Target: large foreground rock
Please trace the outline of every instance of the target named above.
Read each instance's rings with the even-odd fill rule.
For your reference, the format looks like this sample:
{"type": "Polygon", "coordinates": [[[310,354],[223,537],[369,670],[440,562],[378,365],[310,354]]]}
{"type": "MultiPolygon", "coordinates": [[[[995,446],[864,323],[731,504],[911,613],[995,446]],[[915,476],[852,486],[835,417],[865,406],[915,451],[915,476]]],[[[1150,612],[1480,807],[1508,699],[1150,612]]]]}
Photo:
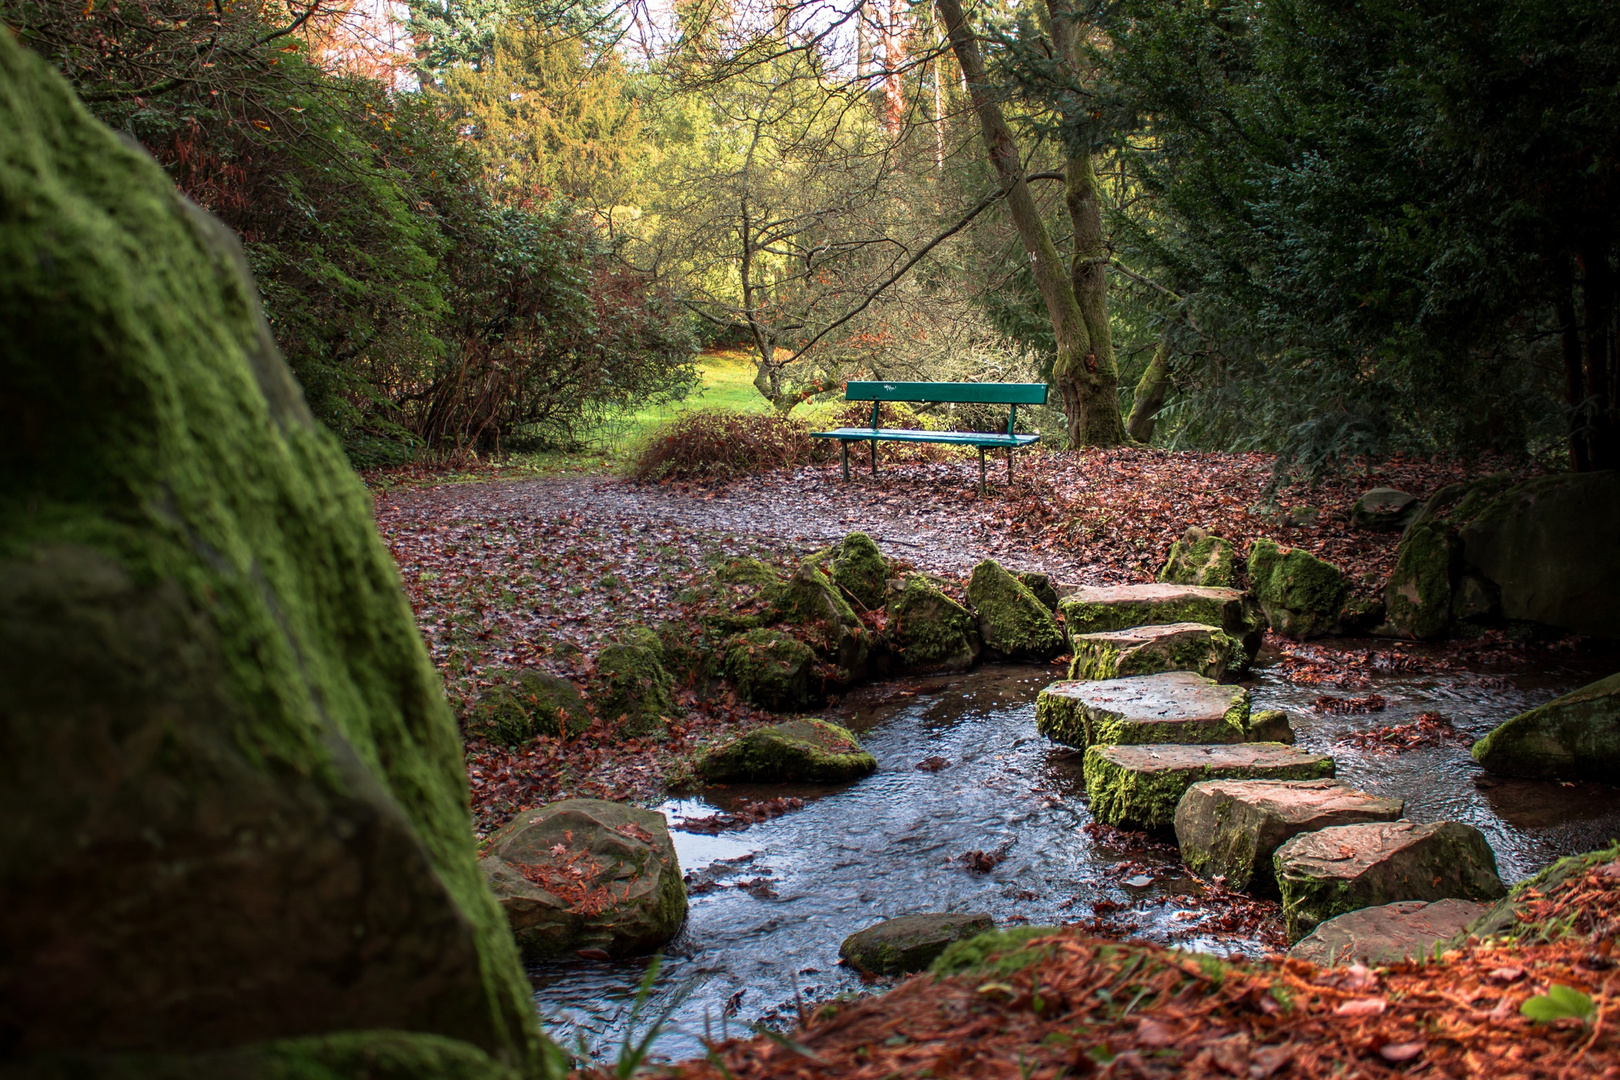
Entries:
{"type": "Polygon", "coordinates": [[[1091,746],[1085,753],[1084,775],[1092,816],[1102,824],[1149,830],[1165,829],[1173,825],[1176,809],[1189,787],[1202,781],[1224,778],[1306,780],[1333,776],[1333,759],[1276,743],[1250,743],[1237,745],[1191,745],[1091,746]]]}
{"type": "Polygon", "coordinates": [[[570,956],[587,947],[619,957],[652,952],[673,937],[685,919],[687,899],[674,847],[663,814],[633,806],[595,799],[570,799],[522,813],[490,837],[481,865],[525,955],[534,958],[570,956]]]}
{"type": "Polygon", "coordinates": [[[748,781],[772,783],[794,782],[835,783],[846,782],[867,775],[876,770],[876,760],[861,748],[855,735],[846,729],[821,719],[802,719],[756,729],[707,751],[697,762],[697,770],[704,779],[715,782],[748,781]]]}
{"type": "Polygon", "coordinates": [[[1218,627],[1242,643],[1246,661],[1252,661],[1260,646],[1267,625],[1263,612],[1254,598],[1236,589],[1192,586],[1159,583],[1145,585],[1082,587],[1070,593],[1058,605],[1070,635],[1126,629],[1137,626],[1191,622],[1218,627]]]}
{"type": "Polygon", "coordinates": [[[1458,822],[1428,824],[1400,821],[1337,826],[1295,837],[1276,850],[1274,861],[1289,938],[1296,941],[1329,919],[1354,910],[1406,900],[1430,901],[1444,899],[1493,900],[1505,895],[1491,848],[1478,828],[1458,822]]]}
{"type": "Polygon", "coordinates": [[[1589,685],[1507,721],[1472,746],[1472,756],[1487,770],[1501,775],[1593,781],[1614,784],[1620,775],[1620,673],[1589,685]]]}
{"type": "Polygon", "coordinates": [[[1134,627],[1130,629],[1075,635],[1071,638],[1072,660],[1069,672],[1070,680],[1103,680],[1178,671],[1191,672],[1208,679],[1219,681],[1230,667],[1240,667],[1245,659],[1236,640],[1218,628],[1192,622],[1134,627]]]}
{"type": "Polygon", "coordinates": [[[839,956],[857,970],[871,975],[895,975],[924,971],[951,943],[993,930],[994,924],[989,914],[919,914],[890,919],[850,935],[841,944],[839,956]]]}
{"type": "Polygon", "coordinates": [[[1287,956],[1324,966],[1355,963],[1376,966],[1433,959],[1437,950],[1464,932],[1472,922],[1491,909],[1488,904],[1459,899],[1444,899],[1436,901],[1404,901],[1352,911],[1323,922],[1290,949],[1287,956]]]}
{"type": "Polygon", "coordinates": [[[1335,631],[1349,590],[1348,583],[1339,568],[1328,562],[1318,559],[1302,548],[1285,549],[1268,539],[1259,539],[1252,545],[1247,567],[1250,584],[1273,630],[1286,636],[1301,640],[1335,631]]]}
{"type": "Polygon", "coordinates": [[[311,416],[266,327],[239,247],[222,225],[179,197],[159,166],[91,118],[62,79],[0,31],[0,640],[0,1033],[9,1065],[43,1052],[199,1052],[303,1036],[328,1036],[351,1044],[441,1041],[533,1073],[541,1044],[531,998],[509,930],[478,869],[459,737],[388,552],[375,534],[368,496],[333,439],[311,416]]]}
{"type": "Polygon", "coordinates": [[[1157,581],[1172,584],[1229,588],[1235,585],[1235,551],[1231,542],[1208,533],[1203,529],[1195,526],[1188,528],[1182,538],[1173,543],[1166,562],[1157,575],[1157,581]]]}
{"type": "Polygon", "coordinates": [[[924,670],[961,671],[972,667],[982,651],[977,620],[972,613],[952,599],[919,574],[909,574],[901,589],[890,597],[887,612],[887,636],[899,659],[908,666],[924,670]]]}
{"type": "Polygon", "coordinates": [[[1052,613],[1033,591],[993,560],[985,559],[974,568],[968,587],[968,600],[977,611],[979,632],[985,648],[1005,659],[1045,661],[1064,652],[1065,637],[1052,613]]]}
{"type": "Polygon", "coordinates": [[[1333,778],[1306,781],[1214,780],[1193,784],[1179,802],[1173,819],[1182,859],[1193,872],[1204,878],[1224,877],[1228,887],[1266,893],[1277,891],[1272,860],[1277,847],[1297,835],[1328,827],[1370,821],[1396,821],[1404,812],[1404,801],[1367,794],[1333,778]]]}
{"type": "Polygon", "coordinates": [[[1037,695],[1036,729],[1050,739],[1080,748],[1098,744],[1176,743],[1191,744],[1244,742],[1249,738],[1250,694],[1245,688],[1220,684],[1188,672],[1170,672],[1142,677],[1093,681],[1063,681],[1048,685],[1037,695]]]}

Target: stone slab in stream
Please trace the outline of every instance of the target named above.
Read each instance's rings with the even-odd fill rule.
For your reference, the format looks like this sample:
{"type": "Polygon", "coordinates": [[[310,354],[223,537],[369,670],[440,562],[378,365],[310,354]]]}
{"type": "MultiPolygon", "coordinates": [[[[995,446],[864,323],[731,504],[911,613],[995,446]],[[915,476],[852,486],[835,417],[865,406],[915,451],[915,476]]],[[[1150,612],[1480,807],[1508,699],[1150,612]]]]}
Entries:
{"type": "Polygon", "coordinates": [[[1274,864],[1290,941],[1297,941],[1331,918],[1355,910],[1405,900],[1431,901],[1449,898],[1493,900],[1505,895],[1492,850],[1479,829],[1456,821],[1427,824],[1399,821],[1337,826],[1294,837],[1276,850],[1274,864]]]}
{"type": "Polygon", "coordinates": [[[957,914],[933,914],[929,913],[897,917],[875,924],[847,937],[840,947],[840,957],[859,972],[875,975],[893,975],[924,971],[951,943],[992,930],[995,925],[990,915],[981,913],[957,914]]]}
{"type": "Polygon", "coordinates": [[[1191,622],[1216,626],[1243,643],[1244,654],[1238,659],[1245,663],[1253,660],[1268,623],[1256,599],[1238,589],[1157,583],[1152,584],[1077,588],[1060,602],[1059,610],[1071,635],[1126,629],[1135,626],[1191,622]]]}
{"type": "Polygon", "coordinates": [[[1293,781],[1223,779],[1200,782],[1190,787],[1177,805],[1173,821],[1183,860],[1194,873],[1206,878],[1224,877],[1228,887],[1270,893],[1277,891],[1272,858],[1278,847],[1296,835],[1334,826],[1373,821],[1396,821],[1404,813],[1404,800],[1370,795],[1336,779],[1293,781]]]}
{"type": "Polygon", "coordinates": [[[1169,672],[1124,679],[1056,682],[1043,689],[1037,697],[1036,730],[1050,739],[1080,748],[1097,745],[1241,743],[1249,739],[1250,694],[1242,687],[1220,684],[1191,672],[1169,672]]]}
{"type": "Polygon", "coordinates": [[[1241,644],[1220,628],[1198,623],[1172,623],[1074,635],[1070,641],[1073,657],[1069,671],[1070,680],[1100,680],[1149,675],[1171,671],[1185,671],[1218,681],[1224,676],[1229,666],[1240,667],[1246,658],[1240,654],[1241,644]]]}
{"type": "Polygon", "coordinates": [[[1320,925],[1288,951],[1289,958],[1304,960],[1324,967],[1342,963],[1362,963],[1373,967],[1432,958],[1438,949],[1460,936],[1472,922],[1491,909],[1489,904],[1450,898],[1436,901],[1403,901],[1362,909],[1334,917],[1320,925]]]}
{"type": "Polygon", "coordinates": [[[1333,759],[1279,743],[1247,743],[1234,745],[1092,745],[1085,753],[1084,774],[1092,815],[1101,824],[1138,829],[1166,829],[1173,824],[1176,809],[1186,791],[1197,782],[1223,778],[1250,779],[1307,780],[1333,777],[1333,759]]]}

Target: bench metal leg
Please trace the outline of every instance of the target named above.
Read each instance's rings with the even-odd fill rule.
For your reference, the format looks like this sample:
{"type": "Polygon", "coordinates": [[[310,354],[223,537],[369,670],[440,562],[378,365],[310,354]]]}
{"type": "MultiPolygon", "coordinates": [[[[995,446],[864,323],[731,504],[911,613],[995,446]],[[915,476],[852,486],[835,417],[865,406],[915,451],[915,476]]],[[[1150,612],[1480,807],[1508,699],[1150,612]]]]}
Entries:
{"type": "Polygon", "coordinates": [[[841,459],[843,479],[847,483],[851,478],[849,462],[848,445],[848,440],[840,440],[841,459]]]}
{"type": "Polygon", "coordinates": [[[878,474],[877,449],[877,439],[871,440],[871,469],[873,477],[876,478],[878,474]]]}
{"type": "Polygon", "coordinates": [[[977,448],[978,450],[980,473],[980,492],[981,496],[987,495],[986,478],[986,469],[985,450],[982,446],[977,448]]]}
{"type": "Polygon", "coordinates": [[[1013,481],[1014,462],[1013,457],[1014,451],[1012,447],[1007,448],[1007,473],[1009,487],[1013,481]]]}

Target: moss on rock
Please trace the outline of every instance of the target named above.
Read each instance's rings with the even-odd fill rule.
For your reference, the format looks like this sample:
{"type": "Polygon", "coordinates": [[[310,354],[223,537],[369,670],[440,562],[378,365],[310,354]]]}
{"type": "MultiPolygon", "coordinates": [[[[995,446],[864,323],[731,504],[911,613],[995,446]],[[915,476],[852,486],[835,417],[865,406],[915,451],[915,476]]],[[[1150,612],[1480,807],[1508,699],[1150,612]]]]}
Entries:
{"type": "Polygon", "coordinates": [[[535,669],[495,671],[491,686],[484,690],[473,707],[466,726],[467,733],[507,747],[516,747],[540,735],[569,739],[577,737],[589,727],[591,719],[583,697],[571,682],[553,674],[535,669]]]}
{"type": "Polygon", "coordinates": [[[511,935],[477,868],[460,738],[388,552],[374,530],[369,497],[332,437],[313,420],[267,328],[238,243],[221,224],[181,198],[157,164],[94,120],[56,72],[0,32],[0,467],[0,869],[6,898],[0,1002],[11,1058],[60,1051],[111,1053],[157,1044],[182,1053],[290,1036],[385,1028],[456,1039],[521,1072],[537,1071],[542,1040],[511,935]]]}
{"type": "Polygon", "coordinates": [[[816,697],[815,654],[809,647],[791,636],[776,630],[758,629],[732,638],[724,645],[723,674],[737,685],[738,695],[755,706],[779,712],[798,711],[810,706],[816,697]]]}
{"type": "Polygon", "coordinates": [[[1058,607],[1060,598],[1048,574],[1042,572],[1022,571],[1014,574],[1018,581],[1025,585],[1047,609],[1055,613],[1058,607]]]}
{"type": "Polygon", "coordinates": [[[863,532],[850,532],[840,543],[809,557],[806,561],[824,570],[830,579],[865,609],[874,610],[883,606],[890,569],[876,544],[863,532]]]}
{"type": "Polygon", "coordinates": [[[1300,639],[1323,635],[1334,631],[1350,587],[1339,567],[1313,556],[1302,548],[1284,549],[1269,539],[1259,539],[1252,545],[1247,565],[1247,571],[1251,587],[1274,630],[1287,636],[1300,639]]]}
{"type": "Polygon", "coordinates": [[[926,669],[966,670],[976,662],[981,650],[977,621],[974,615],[919,574],[907,575],[904,588],[890,597],[887,612],[887,632],[890,642],[903,663],[912,667],[926,669]]]}
{"type": "Polygon", "coordinates": [[[859,931],[844,939],[840,947],[840,957],[857,971],[874,975],[896,975],[924,971],[952,943],[990,931],[995,926],[991,916],[981,913],[967,914],[917,914],[890,919],[859,931]]]}
{"type": "Polygon", "coordinates": [[[768,622],[789,624],[801,628],[817,650],[846,672],[849,678],[859,678],[864,672],[871,644],[870,635],[831,580],[815,566],[806,562],[774,592],[768,622]]]}
{"type": "Polygon", "coordinates": [[[1588,685],[1505,722],[1473,745],[1472,757],[1487,770],[1502,775],[1611,783],[1620,770],[1620,673],[1588,685]]]}
{"type": "Polygon", "coordinates": [[[1405,532],[1398,549],[1396,563],[1384,591],[1385,613],[1390,625],[1407,636],[1425,640],[1443,637],[1449,628],[1451,619],[1453,569],[1460,552],[1460,546],[1445,524],[1420,519],[1405,532]]]}
{"type": "Polygon", "coordinates": [[[986,648],[1007,659],[1048,660],[1064,651],[1064,635],[1051,612],[1032,591],[993,560],[985,559],[974,568],[968,587],[968,600],[977,611],[980,636],[986,648]]]}
{"type": "Polygon", "coordinates": [[[1208,533],[1195,526],[1188,528],[1182,538],[1172,544],[1167,560],[1155,579],[1160,582],[1187,585],[1229,588],[1236,584],[1234,547],[1231,542],[1208,533]]]}
{"type": "Polygon", "coordinates": [[[677,707],[673,696],[674,681],[660,662],[656,652],[644,645],[616,643],[603,648],[597,658],[597,675],[592,699],[599,715],[627,735],[635,737],[653,734],[662,731],[664,718],[677,716],[677,707]]]}
{"type": "Polygon", "coordinates": [[[821,719],[802,719],[756,729],[707,751],[697,761],[697,773],[712,782],[754,781],[772,783],[801,781],[821,783],[839,783],[857,779],[876,770],[876,759],[860,748],[857,737],[846,729],[821,719]]]}
{"type": "Polygon", "coordinates": [[[1236,589],[1156,583],[1143,585],[1082,587],[1067,595],[1058,606],[1070,635],[1122,630],[1138,626],[1189,623],[1216,626],[1243,644],[1240,667],[1246,667],[1259,650],[1268,622],[1255,598],[1236,589]]]}
{"type": "Polygon", "coordinates": [[[1196,624],[1169,624],[1161,626],[1138,627],[1127,630],[1071,636],[1070,643],[1073,656],[1069,670],[1070,680],[1101,680],[1153,674],[1169,671],[1188,671],[1218,682],[1230,667],[1241,666],[1241,644],[1218,628],[1196,624]]]}
{"type": "Polygon", "coordinates": [[[1091,811],[1096,821],[1108,825],[1153,830],[1169,829],[1173,824],[1176,809],[1187,790],[1195,783],[1216,779],[1252,779],[1307,780],[1333,777],[1333,759],[1274,743],[1247,743],[1236,745],[1179,745],[1133,746],[1093,745],[1087,749],[1084,761],[1084,775],[1091,811]]]}

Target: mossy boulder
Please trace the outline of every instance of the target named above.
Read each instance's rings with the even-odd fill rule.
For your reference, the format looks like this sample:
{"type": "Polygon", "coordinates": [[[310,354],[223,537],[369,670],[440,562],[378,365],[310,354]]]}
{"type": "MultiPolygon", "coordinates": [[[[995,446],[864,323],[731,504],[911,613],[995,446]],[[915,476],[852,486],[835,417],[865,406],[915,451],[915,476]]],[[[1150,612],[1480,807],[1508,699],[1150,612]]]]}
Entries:
{"type": "Polygon", "coordinates": [[[158,164],[90,117],[65,80],[0,32],[0,487],[0,879],[6,910],[0,929],[0,1007],[8,1067],[49,1052],[203,1051],[303,1036],[388,1029],[464,1042],[504,1066],[535,1073],[543,1043],[510,931],[478,871],[459,736],[390,556],[373,526],[370,500],[333,437],[312,418],[268,331],[238,243],[223,225],[180,197],[158,164]]]}
{"type": "Polygon", "coordinates": [[[674,696],[674,681],[660,661],[657,652],[644,645],[621,643],[608,644],[597,656],[592,698],[598,714],[625,735],[639,737],[660,733],[664,728],[664,719],[679,715],[674,696]]]}
{"type": "Polygon", "coordinates": [[[1297,836],[1278,847],[1273,858],[1289,940],[1297,941],[1329,919],[1350,911],[1406,900],[1432,901],[1449,898],[1485,901],[1501,898],[1506,892],[1497,874],[1494,852],[1476,827],[1457,822],[1422,824],[1404,821],[1339,825],[1297,836]]]}
{"type": "Polygon", "coordinates": [[[1157,576],[1157,581],[1172,584],[1232,588],[1236,583],[1234,546],[1230,542],[1195,526],[1187,529],[1182,538],[1172,544],[1167,560],[1157,576]]]}
{"type": "Polygon", "coordinates": [[[1472,756],[1486,770],[1503,775],[1612,783],[1620,771],[1620,673],[1588,685],[1505,722],[1473,745],[1472,756]]]}
{"type": "Polygon", "coordinates": [[[887,612],[887,637],[901,662],[913,668],[957,671],[972,668],[982,650],[976,617],[919,574],[909,574],[902,589],[890,595],[887,612]]]}
{"type": "Polygon", "coordinates": [[[1223,685],[1189,672],[1169,672],[1154,675],[1097,681],[1062,681],[1050,684],[1037,695],[1036,728],[1043,736],[1079,748],[1100,744],[1203,744],[1253,741],[1249,732],[1250,693],[1244,687],[1223,685]]]}
{"type": "Polygon", "coordinates": [[[1579,883],[1591,871],[1620,863],[1620,843],[1612,843],[1609,847],[1565,857],[1556,861],[1533,876],[1516,884],[1509,893],[1468,925],[1467,933],[1478,938],[1523,943],[1542,943],[1556,941],[1570,934],[1583,934],[1582,930],[1557,914],[1548,919],[1542,901],[1559,890],[1571,887],[1571,882],[1579,883]]]}
{"type": "Polygon", "coordinates": [[[1056,613],[1060,598],[1048,574],[1042,572],[1023,571],[1013,574],[1023,584],[1052,612],[1056,613]]]}
{"type": "Polygon", "coordinates": [[[1460,544],[1445,523],[1419,518],[1405,532],[1398,547],[1396,562],[1384,592],[1385,616],[1391,628],[1402,635],[1424,640],[1443,638],[1451,626],[1453,577],[1460,555],[1460,544]]]}
{"type": "Polygon", "coordinates": [[[890,574],[888,566],[876,544],[863,532],[852,532],[836,545],[813,555],[806,560],[824,571],[833,582],[865,609],[874,610],[884,606],[887,584],[890,574]]]}
{"type": "Polygon", "coordinates": [[[740,590],[757,593],[780,585],[785,580],[783,573],[755,558],[738,556],[724,560],[715,568],[713,576],[717,583],[740,590]]]}
{"type": "Polygon", "coordinates": [[[819,696],[815,669],[817,656],[810,647],[787,634],[772,629],[757,629],[731,638],[724,647],[723,671],[726,677],[735,683],[740,697],[759,707],[781,712],[798,711],[809,707],[819,696]]]}
{"type": "Polygon", "coordinates": [[[889,919],[855,933],[844,939],[840,947],[840,957],[853,968],[865,974],[890,976],[925,971],[952,943],[991,931],[995,922],[987,913],[966,914],[917,914],[889,919]]]}
{"type": "Polygon", "coordinates": [[[986,648],[1002,658],[1043,661],[1051,659],[1064,651],[1065,641],[1063,633],[1050,610],[1030,589],[993,560],[985,559],[974,568],[968,587],[968,600],[977,612],[980,636],[986,648]]]}
{"type": "Polygon", "coordinates": [[[806,562],[774,592],[769,622],[797,626],[819,652],[842,670],[849,679],[859,679],[864,673],[871,646],[871,637],[849,604],[827,576],[813,564],[806,562]]]}
{"type": "Polygon", "coordinates": [[[584,698],[574,684],[556,675],[535,669],[522,669],[493,672],[492,684],[482,692],[472,708],[466,727],[466,734],[509,747],[517,747],[539,735],[567,739],[576,738],[589,727],[591,720],[584,698]]]}
{"type": "Polygon", "coordinates": [[[1291,745],[1295,743],[1296,737],[1287,713],[1281,710],[1263,710],[1251,713],[1248,731],[1249,741],[1262,742],[1276,742],[1291,745]]]}
{"type": "Polygon", "coordinates": [[[773,604],[786,579],[777,569],[755,558],[738,556],[723,560],[714,567],[712,585],[700,590],[698,597],[706,605],[703,621],[706,630],[722,638],[736,632],[762,627],[774,619],[773,604]]]}
{"type": "Polygon", "coordinates": [[[525,956],[538,959],[571,956],[583,948],[599,949],[616,958],[653,952],[674,937],[686,917],[687,898],[677,857],[663,814],[633,806],[596,799],[569,799],[521,813],[489,838],[481,865],[525,956]]]}
{"type": "Polygon", "coordinates": [[[1218,682],[1230,668],[1241,666],[1241,644],[1221,629],[1200,624],[1182,623],[1137,627],[1124,630],[1075,635],[1069,639],[1073,656],[1069,671],[1071,680],[1111,679],[1173,671],[1187,671],[1218,682]]]}
{"type": "Polygon", "coordinates": [[[845,783],[876,771],[876,760],[860,748],[856,735],[844,728],[824,720],[807,718],[756,729],[707,751],[697,761],[697,773],[712,783],[747,781],[771,783],[803,782],[824,783],[845,783]]]}
{"type": "Polygon", "coordinates": [[[1422,508],[1421,502],[1413,495],[1393,488],[1381,487],[1368,490],[1356,499],[1350,507],[1350,520],[1353,527],[1369,530],[1399,531],[1410,525],[1422,508]]]}
{"type": "Polygon", "coordinates": [[[1350,585],[1338,567],[1314,556],[1302,548],[1285,549],[1268,539],[1259,539],[1252,545],[1247,564],[1248,581],[1273,630],[1296,640],[1319,636],[1335,631],[1350,585]]]}
{"type": "Polygon", "coordinates": [[[1255,598],[1237,589],[1155,583],[1145,585],[1081,587],[1062,599],[1058,607],[1070,635],[1111,631],[1146,625],[1190,623],[1216,626],[1243,644],[1243,667],[1253,660],[1260,647],[1268,623],[1255,598]]]}
{"type": "Polygon", "coordinates": [[[1333,777],[1333,759],[1276,743],[1247,743],[1235,745],[1093,745],[1086,750],[1083,769],[1092,816],[1102,824],[1136,829],[1167,830],[1173,825],[1177,808],[1188,789],[1198,782],[1217,779],[1308,780],[1333,777]]]}

